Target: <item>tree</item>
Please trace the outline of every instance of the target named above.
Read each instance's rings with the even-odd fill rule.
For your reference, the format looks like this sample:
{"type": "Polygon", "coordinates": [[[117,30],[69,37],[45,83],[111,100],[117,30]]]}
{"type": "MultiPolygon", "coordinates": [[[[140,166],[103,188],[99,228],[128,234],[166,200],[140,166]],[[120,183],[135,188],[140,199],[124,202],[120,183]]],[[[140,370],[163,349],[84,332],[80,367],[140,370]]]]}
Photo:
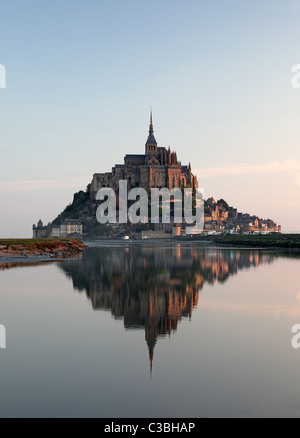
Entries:
{"type": "Polygon", "coordinates": [[[218,203],[216,204],[222,205],[227,211],[229,208],[229,206],[227,202],[222,198],[216,202],[218,203]]]}

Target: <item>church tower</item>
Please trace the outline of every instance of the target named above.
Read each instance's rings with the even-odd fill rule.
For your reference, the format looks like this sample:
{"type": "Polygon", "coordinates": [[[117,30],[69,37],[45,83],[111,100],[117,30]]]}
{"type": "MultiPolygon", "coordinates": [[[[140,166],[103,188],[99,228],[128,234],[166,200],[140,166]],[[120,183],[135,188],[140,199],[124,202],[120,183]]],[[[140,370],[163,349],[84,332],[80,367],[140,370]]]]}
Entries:
{"type": "Polygon", "coordinates": [[[152,155],[156,153],[157,151],[157,143],[155,138],[154,135],[153,123],[152,118],[152,109],[151,107],[150,118],[149,134],[145,147],[145,154],[148,155],[152,155]]]}

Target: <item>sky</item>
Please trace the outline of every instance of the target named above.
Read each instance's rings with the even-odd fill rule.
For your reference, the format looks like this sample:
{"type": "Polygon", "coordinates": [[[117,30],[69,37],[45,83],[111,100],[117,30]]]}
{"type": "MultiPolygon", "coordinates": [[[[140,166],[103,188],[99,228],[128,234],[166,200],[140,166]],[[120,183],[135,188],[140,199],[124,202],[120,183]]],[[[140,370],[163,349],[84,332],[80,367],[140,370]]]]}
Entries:
{"type": "MultiPolygon", "coordinates": [[[[152,105],[155,135],[159,146],[171,147],[184,165],[190,162],[206,197],[222,198],[240,211],[272,219],[283,227],[283,232],[300,231],[300,122],[300,88],[294,87],[292,67],[300,63],[300,1],[284,0],[154,0],[150,1],[138,0],[79,0],[0,0],[0,63],[6,70],[5,88],[0,89],[0,237],[31,237],[33,224],[41,218],[45,224],[51,221],[72,201],[75,192],[86,188],[95,172],[110,171],[114,164],[122,163],[125,153],[143,153],[149,126],[149,110],[152,105]]],[[[0,68],[0,88],[3,82],[0,68]]]]}

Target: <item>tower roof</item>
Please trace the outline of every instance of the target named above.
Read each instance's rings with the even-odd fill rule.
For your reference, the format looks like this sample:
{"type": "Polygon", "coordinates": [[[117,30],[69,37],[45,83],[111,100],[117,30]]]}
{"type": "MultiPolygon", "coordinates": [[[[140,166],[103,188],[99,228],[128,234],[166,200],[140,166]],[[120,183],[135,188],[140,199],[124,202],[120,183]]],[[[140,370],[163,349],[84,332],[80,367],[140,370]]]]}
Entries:
{"type": "Polygon", "coordinates": [[[147,343],[149,352],[149,356],[150,372],[150,377],[152,377],[153,359],[154,353],[154,349],[156,342],[156,340],[148,340],[147,343]]]}
{"type": "Polygon", "coordinates": [[[155,139],[153,126],[152,113],[152,107],[151,109],[150,114],[150,118],[149,135],[146,144],[155,145],[157,145],[156,139],[155,139]]]}

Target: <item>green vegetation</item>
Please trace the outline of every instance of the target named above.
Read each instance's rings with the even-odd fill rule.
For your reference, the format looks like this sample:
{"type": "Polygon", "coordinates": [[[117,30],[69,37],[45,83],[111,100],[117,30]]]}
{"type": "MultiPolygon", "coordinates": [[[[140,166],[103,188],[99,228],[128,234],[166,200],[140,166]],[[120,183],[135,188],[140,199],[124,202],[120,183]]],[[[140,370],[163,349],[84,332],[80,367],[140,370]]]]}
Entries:
{"type": "Polygon", "coordinates": [[[63,244],[68,244],[73,242],[77,242],[77,240],[75,239],[69,239],[65,238],[57,239],[59,238],[52,239],[54,238],[31,239],[27,238],[29,239],[0,239],[0,245],[3,246],[19,246],[30,247],[39,246],[43,247],[44,246],[51,247],[60,246],[63,244]]]}
{"type": "Polygon", "coordinates": [[[63,212],[59,214],[53,222],[54,225],[60,224],[63,220],[68,219],[77,219],[81,216],[89,216],[88,205],[88,201],[90,197],[89,186],[87,186],[86,192],[80,191],[74,194],[73,202],[68,205],[63,212]]]}
{"type": "Polygon", "coordinates": [[[226,210],[229,210],[229,206],[227,202],[222,198],[223,199],[218,200],[217,203],[218,204],[222,205],[226,210]]]}
{"type": "Polygon", "coordinates": [[[270,247],[279,248],[300,249],[300,234],[269,234],[267,235],[229,235],[221,236],[219,243],[224,244],[237,245],[241,245],[257,247],[270,247]]]}
{"type": "Polygon", "coordinates": [[[5,255],[14,254],[35,253],[55,253],[61,251],[67,253],[73,253],[77,251],[83,250],[86,246],[81,242],[75,239],[69,239],[65,238],[57,239],[46,239],[0,239],[0,253],[5,255]]]}
{"type": "Polygon", "coordinates": [[[100,224],[94,216],[89,222],[89,223],[85,225],[85,232],[89,231],[88,232],[89,237],[102,237],[113,231],[113,229],[111,225],[104,224],[100,224]]]}
{"type": "Polygon", "coordinates": [[[200,240],[205,241],[209,240],[221,245],[243,246],[261,248],[273,248],[300,249],[300,234],[277,234],[257,235],[220,235],[198,236],[191,236],[188,240],[200,240]]]}

